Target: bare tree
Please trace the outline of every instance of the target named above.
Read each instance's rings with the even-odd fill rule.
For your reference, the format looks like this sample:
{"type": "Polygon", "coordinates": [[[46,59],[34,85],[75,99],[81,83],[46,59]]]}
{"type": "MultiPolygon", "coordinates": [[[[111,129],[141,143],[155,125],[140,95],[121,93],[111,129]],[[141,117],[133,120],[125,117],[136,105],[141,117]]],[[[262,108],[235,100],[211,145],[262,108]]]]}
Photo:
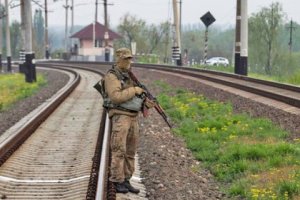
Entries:
{"type": "Polygon", "coordinates": [[[278,3],[273,3],[268,7],[262,8],[262,10],[252,16],[249,20],[250,42],[252,45],[257,44],[253,50],[260,53],[256,55],[265,59],[265,71],[268,75],[272,73],[272,69],[273,61],[276,56],[276,46],[278,42],[278,35],[281,28],[283,24],[283,17],[282,6],[278,3]]]}

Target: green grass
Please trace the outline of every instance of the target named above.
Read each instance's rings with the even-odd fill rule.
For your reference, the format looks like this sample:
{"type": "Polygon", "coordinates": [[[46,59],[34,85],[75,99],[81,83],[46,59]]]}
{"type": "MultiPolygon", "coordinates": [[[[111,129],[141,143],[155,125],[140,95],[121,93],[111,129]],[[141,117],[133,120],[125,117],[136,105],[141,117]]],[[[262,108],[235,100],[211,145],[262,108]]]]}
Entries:
{"type": "MultiPolygon", "coordinates": [[[[248,73],[248,76],[254,78],[265,80],[278,82],[290,84],[300,86],[300,70],[299,70],[294,73],[290,75],[280,76],[282,77],[275,76],[271,76],[264,74],[259,74],[251,72],[248,73]]],[[[223,66],[210,66],[198,65],[194,65],[195,68],[212,70],[225,72],[230,73],[234,73],[234,67],[232,66],[225,67],[223,66]]]]}
{"type": "Polygon", "coordinates": [[[38,74],[37,77],[37,82],[31,83],[27,83],[26,84],[25,79],[23,74],[16,73],[14,74],[0,74],[0,111],[7,109],[19,100],[23,99],[33,94],[42,86],[46,84],[46,80],[43,76],[38,74]]]}
{"type": "Polygon", "coordinates": [[[202,96],[182,89],[177,89],[170,94],[170,89],[164,83],[156,82],[157,87],[168,88],[158,96],[159,101],[177,127],[173,129],[174,133],[184,138],[188,147],[193,153],[196,159],[200,160],[213,174],[217,180],[224,184],[226,193],[232,196],[240,196],[250,199],[291,199],[295,196],[300,195],[300,180],[299,176],[300,164],[300,142],[298,138],[292,142],[288,142],[287,138],[289,133],[279,128],[268,119],[258,118],[253,118],[246,114],[234,114],[231,103],[222,103],[209,100],[202,96]]]}
{"type": "Polygon", "coordinates": [[[200,65],[194,65],[193,67],[201,69],[206,69],[210,70],[219,71],[231,73],[234,73],[234,67],[232,66],[221,66],[223,65],[218,66],[214,66],[200,65]]]}

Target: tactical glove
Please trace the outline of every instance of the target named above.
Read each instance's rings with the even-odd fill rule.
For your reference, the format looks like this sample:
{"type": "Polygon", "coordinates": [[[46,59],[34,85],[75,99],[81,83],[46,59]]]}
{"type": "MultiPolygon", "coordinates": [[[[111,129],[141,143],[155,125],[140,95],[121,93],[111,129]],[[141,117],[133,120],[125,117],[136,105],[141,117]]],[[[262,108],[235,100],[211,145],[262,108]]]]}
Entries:
{"type": "Polygon", "coordinates": [[[136,86],[135,88],[134,86],[135,92],[135,94],[138,95],[142,94],[144,91],[142,88],[136,86]]]}

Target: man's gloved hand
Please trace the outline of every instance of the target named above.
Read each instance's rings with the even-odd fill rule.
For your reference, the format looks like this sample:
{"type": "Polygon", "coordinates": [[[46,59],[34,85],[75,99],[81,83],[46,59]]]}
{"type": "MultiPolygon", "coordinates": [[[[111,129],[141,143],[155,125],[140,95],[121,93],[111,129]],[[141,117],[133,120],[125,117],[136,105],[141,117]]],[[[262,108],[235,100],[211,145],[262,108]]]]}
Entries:
{"type": "Polygon", "coordinates": [[[136,86],[135,88],[134,86],[135,92],[135,94],[138,95],[142,94],[144,91],[141,87],[136,86]]]}
{"type": "Polygon", "coordinates": [[[145,105],[148,109],[151,108],[152,108],[156,105],[155,102],[147,98],[145,100],[145,105]]]}

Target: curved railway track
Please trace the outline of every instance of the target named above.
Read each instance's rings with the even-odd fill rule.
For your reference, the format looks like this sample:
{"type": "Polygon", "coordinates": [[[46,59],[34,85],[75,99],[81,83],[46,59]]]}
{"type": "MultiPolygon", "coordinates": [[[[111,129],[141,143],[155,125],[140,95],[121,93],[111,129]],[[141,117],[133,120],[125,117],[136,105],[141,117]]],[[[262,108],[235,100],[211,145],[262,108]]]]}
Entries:
{"type": "MultiPolygon", "coordinates": [[[[244,76],[221,72],[184,67],[178,67],[163,65],[157,65],[137,64],[132,65],[139,69],[147,69],[156,70],[160,73],[164,72],[170,74],[188,79],[192,79],[193,78],[201,80],[205,80],[210,82],[237,89],[257,95],[264,97],[272,101],[274,100],[291,106],[292,107],[284,106],[288,110],[292,111],[290,112],[295,112],[295,114],[299,114],[298,109],[293,109],[290,107],[300,108],[300,87],[292,85],[252,78],[244,76]]],[[[108,63],[94,62],[80,62],[80,66],[91,69],[96,69],[102,71],[103,73],[110,67],[107,67],[108,63]]],[[[66,65],[67,64],[61,61],[60,64],[66,65]]],[[[110,66],[114,63],[109,63],[110,66]]],[[[75,62],[72,64],[76,64],[75,62]]]]}
{"type": "Polygon", "coordinates": [[[63,69],[72,75],[68,85],[58,92],[47,104],[34,111],[35,113],[25,119],[22,125],[18,125],[1,135],[0,142],[1,161],[0,176],[0,184],[1,198],[10,199],[92,199],[96,197],[96,187],[98,179],[98,171],[102,144],[105,119],[106,115],[102,113],[102,108],[99,96],[93,89],[93,83],[100,79],[99,73],[90,72],[85,70],[63,69]],[[100,120],[102,123],[100,127],[100,120]]]}
{"type": "MultiPolygon", "coordinates": [[[[93,90],[92,85],[101,77],[95,73],[104,73],[110,66],[106,63],[92,63],[52,62],[50,63],[43,63],[39,65],[59,68],[72,67],[73,69],[67,69],[74,77],[69,86],[56,97],[51,106],[47,106],[38,113],[35,120],[31,120],[13,134],[6,137],[0,141],[0,191],[4,191],[5,198],[22,199],[100,199],[105,196],[104,192],[106,183],[106,167],[99,167],[100,163],[107,163],[108,151],[101,155],[101,149],[107,149],[107,143],[103,145],[103,131],[108,132],[108,122],[104,114],[101,118],[101,103],[99,103],[99,95],[93,90]],[[80,76],[72,71],[80,73],[82,77],[79,84],[80,76]],[[86,96],[92,97],[86,100],[86,96]],[[79,86],[75,89],[77,83],[79,86]],[[67,97],[72,92],[71,96],[67,97]]],[[[231,87],[265,97],[269,101],[274,101],[285,105],[280,108],[300,116],[300,87],[264,81],[241,76],[210,71],[155,65],[150,67],[152,71],[190,79],[199,79],[204,80],[227,87],[231,87]]],[[[113,190],[106,198],[111,199],[116,198],[113,190]]],[[[150,68],[146,65],[134,64],[138,68],[150,68]]]]}

